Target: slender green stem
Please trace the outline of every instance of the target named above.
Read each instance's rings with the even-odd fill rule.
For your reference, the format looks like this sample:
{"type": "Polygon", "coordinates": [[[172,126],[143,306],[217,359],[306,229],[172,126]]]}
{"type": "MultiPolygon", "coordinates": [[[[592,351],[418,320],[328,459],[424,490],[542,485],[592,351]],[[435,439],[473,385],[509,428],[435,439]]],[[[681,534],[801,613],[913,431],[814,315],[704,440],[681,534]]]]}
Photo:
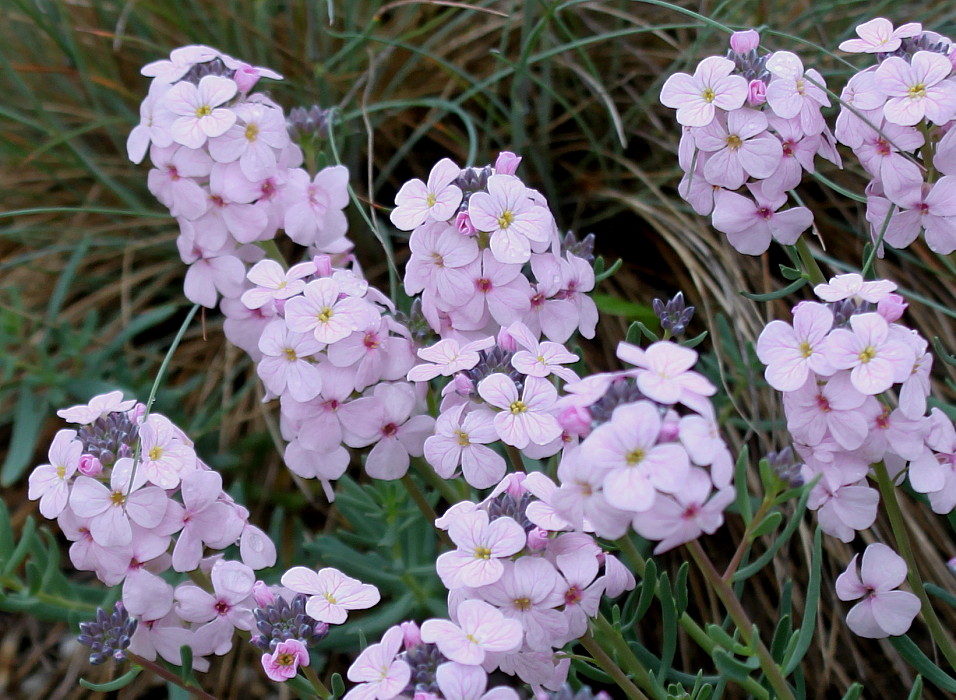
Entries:
{"type": "MultiPolygon", "coordinates": [[[[61,597],[41,591],[38,591],[29,595],[31,597],[42,603],[60,608],[65,610],[76,611],[86,613],[96,613],[97,606],[61,597]]],[[[4,589],[18,593],[28,589],[22,582],[12,577],[0,577],[0,594],[4,589]]],[[[2,607],[2,601],[0,601],[0,607],[2,607]]]]}
{"type": "MultiPolygon", "coordinates": [[[[438,519],[438,515],[432,507],[427,501],[421,490],[408,473],[400,478],[408,491],[408,492],[428,522],[432,524],[438,519]]],[[[436,529],[439,537],[445,545],[454,546],[447,534],[444,530],[436,529]]]]}
{"type": "Polygon", "coordinates": [[[579,640],[588,651],[597,663],[607,674],[611,676],[626,695],[633,700],[650,700],[631,680],[595,640],[587,631],[579,640]]]}
{"type": "Polygon", "coordinates": [[[320,698],[324,700],[332,697],[332,693],[322,682],[312,668],[308,666],[300,667],[306,677],[320,698]]]}
{"type": "Polygon", "coordinates": [[[175,685],[185,690],[192,695],[203,700],[217,700],[216,697],[196,686],[186,685],[182,679],[176,674],[154,662],[127,651],[126,654],[130,661],[148,670],[154,674],[175,685]]]}
{"type": "Polygon", "coordinates": [[[769,510],[772,506],[775,494],[768,494],[764,499],[757,512],[750,521],[731,560],[722,576],[723,580],[730,582],[741,562],[744,554],[751,543],[751,534],[754,529],[759,526],[769,510]]]}
{"type": "Polygon", "coordinates": [[[814,285],[826,283],[826,278],[811,252],[805,236],[801,236],[796,243],[796,248],[802,264],[810,282],[814,285]]]}
{"type": "Polygon", "coordinates": [[[937,616],[924,587],[902,512],[896,495],[896,491],[884,463],[880,462],[874,468],[879,488],[897,545],[897,550],[903,557],[907,565],[907,579],[913,591],[920,599],[923,616],[934,641],[951,666],[956,670],[956,649],[937,616]]]}
{"type": "Polygon", "coordinates": [[[511,445],[506,445],[506,450],[513,468],[517,472],[524,472],[525,470],[524,464],[519,450],[515,447],[511,445]]]}
{"type": "Polygon", "coordinates": [[[723,580],[698,541],[695,540],[685,545],[698,567],[715,590],[737,627],[746,644],[754,650],[760,662],[761,667],[768,681],[781,700],[795,700],[793,693],[777,664],[755,630],[742,605],[727,581],[723,580]]]}
{"type": "Polygon", "coordinates": [[[431,466],[419,458],[413,458],[412,463],[416,470],[429,484],[440,492],[445,500],[450,504],[454,504],[462,500],[451,485],[447,481],[437,474],[431,466]]]}
{"type": "Polygon", "coordinates": [[[288,269],[288,265],[284,257],[274,239],[269,239],[269,240],[257,242],[257,245],[266,252],[267,257],[279,263],[284,269],[288,269]]]}

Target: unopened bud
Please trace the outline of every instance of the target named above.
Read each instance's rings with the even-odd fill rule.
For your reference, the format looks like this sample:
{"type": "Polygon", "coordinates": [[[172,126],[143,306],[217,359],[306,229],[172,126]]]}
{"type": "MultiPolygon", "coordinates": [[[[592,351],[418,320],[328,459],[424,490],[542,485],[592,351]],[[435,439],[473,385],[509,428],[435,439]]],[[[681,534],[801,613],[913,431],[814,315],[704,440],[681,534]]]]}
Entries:
{"type": "Polygon", "coordinates": [[[733,51],[743,54],[754,50],[759,46],[760,38],[759,32],[751,28],[750,30],[734,32],[731,36],[730,41],[730,45],[733,51]]]}
{"type": "Polygon", "coordinates": [[[518,156],[512,152],[508,151],[502,151],[499,155],[495,163],[494,168],[497,174],[505,174],[514,175],[523,157],[518,156]]]}

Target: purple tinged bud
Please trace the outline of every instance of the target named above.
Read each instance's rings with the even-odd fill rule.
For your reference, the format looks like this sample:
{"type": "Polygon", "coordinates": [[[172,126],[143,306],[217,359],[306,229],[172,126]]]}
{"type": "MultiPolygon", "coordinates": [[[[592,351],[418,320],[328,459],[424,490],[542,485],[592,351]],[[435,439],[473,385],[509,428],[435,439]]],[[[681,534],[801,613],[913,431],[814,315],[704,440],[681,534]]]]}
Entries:
{"type": "Polygon", "coordinates": [[[540,527],[536,527],[527,533],[527,546],[532,552],[543,551],[547,546],[549,541],[548,532],[540,527]]]}
{"type": "Polygon", "coordinates": [[[502,151],[499,155],[495,163],[494,168],[497,174],[503,174],[514,175],[523,157],[518,156],[512,152],[508,151],[502,151]]]}
{"type": "Polygon", "coordinates": [[[517,472],[506,475],[502,481],[506,484],[505,493],[506,493],[516,500],[521,498],[528,490],[523,486],[523,482],[526,476],[524,473],[517,472]]]}
{"type": "Polygon", "coordinates": [[[253,88],[260,78],[260,73],[256,68],[248,64],[243,63],[237,70],[233,78],[240,92],[246,94],[253,88]]]}
{"type": "Polygon", "coordinates": [[[760,36],[756,30],[750,28],[750,30],[734,32],[731,36],[730,43],[732,50],[738,53],[746,53],[755,49],[759,46],[760,36]]]}
{"type": "Polygon", "coordinates": [[[517,343],[515,339],[505,328],[501,328],[497,337],[497,345],[504,350],[508,352],[517,352],[517,343]]]}
{"type": "Polygon", "coordinates": [[[469,212],[467,210],[458,212],[455,221],[455,226],[462,235],[469,236],[475,236],[478,232],[477,230],[471,221],[469,212]]]}
{"type": "Polygon", "coordinates": [[[403,644],[405,649],[408,650],[415,648],[422,642],[419,626],[413,621],[405,621],[400,624],[403,634],[403,644]]]}
{"type": "Polygon", "coordinates": [[[78,467],[78,471],[85,476],[95,477],[103,471],[103,466],[99,459],[93,455],[88,454],[81,455],[78,467]]]}
{"type": "Polygon", "coordinates": [[[332,274],[332,263],[331,256],[325,254],[318,255],[313,258],[313,262],[316,267],[316,276],[321,277],[330,277],[332,274]]]}
{"type": "Polygon", "coordinates": [[[558,422],[564,431],[572,435],[583,437],[590,433],[592,420],[591,413],[587,407],[579,406],[567,406],[557,417],[558,422]]]}
{"type": "Polygon", "coordinates": [[[275,601],[275,596],[269,586],[264,581],[258,580],[254,583],[253,590],[253,596],[258,607],[264,607],[273,604],[275,601]]]}
{"type": "Polygon", "coordinates": [[[763,80],[755,79],[750,81],[748,88],[748,94],[747,101],[749,105],[754,107],[762,105],[766,102],[766,95],[767,87],[763,80]]]}
{"type": "Polygon", "coordinates": [[[469,376],[459,371],[454,377],[453,381],[454,391],[460,395],[464,396],[468,396],[474,393],[475,389],[474,383],[469,376]]]}
{"type": "Polygon", "coordinates": [[[899,319],[903,314],[908,305],[900,294],[890,293],[879,301],[877,305],[877,313],[885,319],[889,324],[899,319]]]}

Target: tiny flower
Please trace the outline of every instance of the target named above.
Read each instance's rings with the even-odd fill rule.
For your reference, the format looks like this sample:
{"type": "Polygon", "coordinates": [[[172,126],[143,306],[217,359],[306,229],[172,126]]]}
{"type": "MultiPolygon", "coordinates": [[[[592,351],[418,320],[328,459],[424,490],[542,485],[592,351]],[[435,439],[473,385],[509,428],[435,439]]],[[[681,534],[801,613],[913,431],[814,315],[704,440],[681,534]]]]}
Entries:
{"type": "Polygon", "coordinates": [[[496,373],[487,377],[478,384],[478,393],[485,401],[502,410],[494,417],[494,425],[501,439],[507,444],[523,449],[530,443],[545,445],[560,436],[561,429],[550,410],[557,398],[557,392],[553,385],[545,379],[531,376],[525,379],[523,392],[520,400],[514,381],[504,374],[496,373]]]}
{"type": "Polygon", "coordinates": [[[39,466],[34,469],[29,478],[28,500],[39,500],[39,510],[44,517],[51,519],[56,518],[66,508],[70,493],[69,482],[80,466],[83,444],[76,439],[77,432],[73,430],[59,430],[53,440],[47,453],[50,463],[39,466]]]}
{"type": "Polygon", "coordinates": [[[488,180],[488,191],[474,193],[469,201],[469,214],[472,222],[477,229],[490,234],[490,248],[496,259],[503,263],[524,263],[530,261],[532,245],[547,243],[553,227],[553,220],[547,208],[534,203],[528,190],[517,177],[510,175],[492,175],[488,180]]]}
{"type": "Polygon", "coordinates": [[[332,624],[341,624],[346,622],[348,611],[369,608],[379,603],[380,595],[376,587],[349,577],[336,569],[328,567],[321,569],[317,572],[302,566],[296,566],[284,573],[280,583],[293,591],[311,596],[306,605],[306,613],[320,622],[332,624]]]}
{"type": "Polygon", "coordinates": [[[292,639],[279,643],[271,654],[267,653],[261,657],[261,663],[266,674],[272,681],[283,682],[295,676],[299,666],[309,666],[310,660],[305,644],[297,640],[292,639]]]}
{"type": "Polygon", "coordinates": [[[922,30],[920,23],[907,23],[895,29],[890,21],[884,18],[875,18],[856,27],[855,31],[859,38],[844,41],[839,46],[840,50],[851,53],[892,53],[900,47],[902,39],[917,36],[922,30]]]}
{"type": "Polygon", "coordinates": [[[430,218],[436,221],[447,221],[454,215],[462,200],[462,190],[454,182],[462,172],[459,166],[449,159],[445,157],[433,166],[426,184],[416,178],[405,183],[396,195],[396,208],[390,213],[390,221],[401,230],[413,230],[430,218]]]}
{"type": "Polygon", "coordinates": [[[847,299],[877,303],[896,289],[897,285],[891,281],[883,280],[865,281],[862,276],[856,273],[847,273],[830,279],[828,283],[819,284],[814,287],[814,293],[820,298],[827,302],[835,302],[847,299]]]}
{"type": "Polygon", "coordinates": [[[660,100],[664,105],[677,109],[676,120],[684,126],[699,127],[709,125],[714,118],[717,108],[728,111],[735,110],[742,106],[747,96],[747,81],[741,76],[732,74],[734,70],[733,62],[724,58],[715,56],[706,58],[699,64],[694,76],[679,72],[669,77],[662,88],[660,100]]]}
{"type": "Polygon", "coordinates": [[[403,661],[395,658],[401,648],[403,641],[403,631],[397,624],[385,632],[380,643],[370,645],[363,651],[349,668],[347,674],[348,679],[362,684],[350,690],[345,696],[343,700],[389,700],[399,695],[409,682],[411,675],[410,667],[403,661]]]}
{"type": "Polygon", "coordinates": [[[169,110],[179,117],[169,126],[174,141],[191,149],[200,149],[208,139],[222,135],[236,122],[236,113],[230,109],[219,107],[234,97],[237,91],[236,83],[232,80],[221,76],[207,75],[201,79],[198,86],[186,81],[177,82],[165,95],[164,101],[169,110]]]}
{"type": "Polygon", "coordinates": [[[520,647],[523,635],[521,624],[514,620],[506,619],[502,613],[484,601],[473,599],[462,602],[455,611],[457,624],[448,620],[434,619],[426,620],[421,627],[421,640],[427,643],[435,643],[443,655],[451,661],[473,666],[482,664],[485,659],[485,652],[508,652],[515,651],[520,647]]]}
{"type": "Polygon", "coordinates": [[[300,333],[312,332],[316,340],[322,343],[330,344],[343,339],[366,324],[370,314],[369,305],[361,299],[350,296],[341,297],[343,290],[338,282],[331,278],[321,278],[307,283],[302,296],[289,299],[285,308],[287,326],[293,331],[300,333]]]}
{"type": "Polygon", "coordinates": [[[882,62],[875,73],[877,87],[889,98],[884,107],[884,116],[889,122],[905,126],[915,125],[925,118],[935,124],[943,124],[951,120],[956,109],[956,84],[946,80],[954,67],[945,55],[928,51],[917,51],[909,62],[900,57],[892,56],[882,62]]]}
{"type": "Polygon", "coordinates": [[[836,369],[851,369],[851,383],[862,394],[874,395],[884,391],[897,381],[901,381],[909,375],[915,359],[913,352],[903,343],[889,334],[889,326],[880,314],[872,313],[851,315],[850,322],[851,329],[836,329],[827,338],[825,356],[836,369]]]}
{"type": "Polygon", "coordinates": [[[105,417],[111,413],[128,411],[136,405],[136,400],[123,400],[121,391],[108,392],[110,393],[94,396],[87,405],[78,405],[57,411],[57,415],[70,423],[85,425],[94,423],[97,419],[105,417]]]}
{"type": "Polygon", "coordinates": [[[766,326],[757,340],[757,357],[767,366],[765,376],[769,384],[779,391],[793,391],[804,385],[810,371],[826,376],[832,374],[833,370],[822,351],[825,339],[832,328],[833,314],[826,306],[815,302],[806,302],[798,305],[794,310],[794,323],[792,327],[783,321],[775,320],[766,326]]]}
{"type": "Polygon", "coordinates": [[[449,536],[457,546],[457,550],[439,555],[436,564],[437,572],[447,588],[476,587],[492,583],[498,580],[504,572],[504,566],[501,560],[522,550],[526,543],[526,536],[522,527],[511,517],[500,517],[491,522],[486,511],[480,509],[457,515],[448,526],[449,536]]]}
{"type": "Polygon", "coordinates": [[[905,561],[888,546],[879,542],[868,546],[864,552],[860,572],[856,569],[858,555],[854,555],[846,571],[839,576],[836,582],[836,591],[839,598],[845,601],[865,598],[851,609],[847,617],[847,624],[854,633],[864,638],[882,638],[905,634],[920,609],[920,602],[917,596],[908,592],[894,590],[906,580],[907,568],[905,561]]]}

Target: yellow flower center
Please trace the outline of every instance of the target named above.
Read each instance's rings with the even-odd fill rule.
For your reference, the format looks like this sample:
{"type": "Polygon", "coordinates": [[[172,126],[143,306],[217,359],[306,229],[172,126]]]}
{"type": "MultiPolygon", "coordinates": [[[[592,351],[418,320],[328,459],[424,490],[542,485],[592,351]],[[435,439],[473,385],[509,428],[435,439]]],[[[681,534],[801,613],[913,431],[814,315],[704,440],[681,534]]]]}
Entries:
{"type": "Polygon", "coordinates": [[[739,136],[735,134],[730,134],[726,139],[727,147],[731,150],[735,151],[739,149],[742,145],[742,141],[739,136]]]}
{"type": "Polygon", "coordinates": [[[813,353],[812,349],[808,342],[803,342],[800,346],[800,351],[803,358],[809,358],[813,353]]]}
{"type": "Polygon", "coordinates": [[[163,449],[159,446],[155,446],[149,450],[148,454],[150,461],[158,461],[162,457],[163,453],[163,449]]]}
{"type": "Polygon", "coordinates": [[[202,118],[208,116],[213,112],[212,107],[208,105],[204,105],[198,108],[197,108],[195,113],[198,118],[202,118]]]}
{"type": "Polygon", "coordinates": [[[641,462],[644,458],[645,454],[643,450],[639,448],[627,453],[625,460],[628,466],[634,466],[641,462]]]}
{"type": "Polygon", "coordinates": [[[515,217],[512,211],[506,209],[500,216],[497,221],[498,225],[500,229],[507,229],[514,221],[515,217]]]}
{"type": "Polygon", "coordinates": [[[521,611],[527,611],[531,609],[531,603],[530,598],[524,597],[522,598],[514,599],[514,604],[517,609],[521,611]]]}
{"type": "Polygon", "coordinates": [[[437,201],[437,197],[433,193],[429,192],[426,198],[426,206],[430,208],[434,206],[437,201]]]}
{"type": "Polygon", "coordinates": [[[298,359],[296,352],[293,348],[285,348],[283,351],[286,359],[290,362],[294,362],[298,359]]]}
{"type": "Polygon", "coordinates": [[[333,310],[329,307],[324,307],[317,315],[317,319],[324,324],[329,322],[333,315],[333,310]]]}
{"type": "Polygon", "coordinates": [[[259,132],[259,128],[255,123],[251,123],[246,126],[245,133],[245,137],[249,142],[255,141],[259,132]]]}
{"type": "Polygon", "coordinates": [[[921,99],[926,97],[926,87],[924,83],[918,83],[918,84],[911,86],[908,91],[910,99],[921,99]]]}
{"type": "Polygon", "coordinates": [[[468,434],[460,430],[456,430],[455,433],[457,436],[457,441],[458,445],[463,447],[471,445],[468,434]]]}
{"type": "Polygon", "coordinates": [[[796,80],[796,89],[798,94],[805,95],[805,82],[803,78],[796,80]]]}
{"type": "Polygon", "coordinates": [[[56,467],[56,471],[57,475],[60,479],[64,479],[66,474],[66,467],[61,465],[56,467]]]}
{"type": "Polygon", "coordinates": [[[876,349],[871,346],[869,346],[859,353],[859,358],[861,363],[865,364],[872,360],[876,355],[876,349]]]}
{"type": "Polygon", "coordinates": [[[509,409],[512,414],[519,414],[527,411],[527,407],[521,400],[516,400],[510,404],[509,409]]]}
{"type": "Polygon", "coordinates": [[[701,96],[706,103],[712,103],[716,97],[715,92],[709,87],[703,91],[701,96]]]}
{"type": "Polygon", "coordinates": [[[480,546],[475,548],[474,553],[474,557],[477,559],[489,560],[491,557],[491,551],[488,547],[480,546]]]}
{"type": "Polygon", "coordinates": [[[295,659],[295,655],[290,653],[285,653],[279,655],[276,661],[277,665],[282,666],[293,666],[295,659]]]}
{"type": "Polygon", "coordinates": [[[329,603],[334,605],[338,603],[337,602],[334,596],[330,593],[327,592],[323,594],[323,596],[329,603]]]}
{"type": "Polygon", "coordinates": [[[110,496],[111,503],[115,506],[119,506],[123,504],[126,499],[124,494],[120,491],[113,491],[110,496]]]}

